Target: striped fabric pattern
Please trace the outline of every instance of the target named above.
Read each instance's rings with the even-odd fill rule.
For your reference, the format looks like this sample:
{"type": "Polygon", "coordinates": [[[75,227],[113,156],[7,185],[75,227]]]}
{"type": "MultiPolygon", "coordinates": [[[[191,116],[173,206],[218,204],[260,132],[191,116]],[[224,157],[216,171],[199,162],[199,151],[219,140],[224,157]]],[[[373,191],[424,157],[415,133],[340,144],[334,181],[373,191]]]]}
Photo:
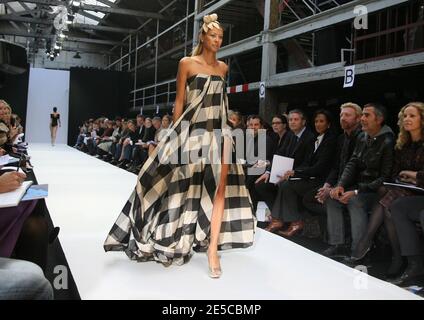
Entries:
{"type": "MultiPolygon", "coordinates": [[[[198,74],[187,80],[186,93],[186,104],[183,114],[172,126],[145,163],[138,176],[137,185],[112,228],[104,244],[105,251],[125,251],[129,258],[138,261],[156,261],[166,265],[175,264],[180,265],[188,261],[194,251],[207,251],[213,202],[218,187],[221,171],[221,151],[221,145],[231,153],[231,131],[227,122],[228,104],[225,87],[225,81],[222,77],[214,75],[198,74]],[[189,155],[193,153],[200,155],[200,161],[191,161],[189,155]],[[219,129],[224,133],[220,137],[213,131],[219,129]],[[168,161],[177,155],[179,162],[168,161]],[[206,161],[214,156],[215,160],[206,161]],[[197,133],[196,129],[203,129],[197,133]],[[190,161],[181,161],[188,158],[190,161]]],[[[241,164],[230,164],[225,195],[225,206],[218,246],[219,250],[250,247],[253,243],[256,224],[249,193],[245,185],[245,177],[241,164]]]]}

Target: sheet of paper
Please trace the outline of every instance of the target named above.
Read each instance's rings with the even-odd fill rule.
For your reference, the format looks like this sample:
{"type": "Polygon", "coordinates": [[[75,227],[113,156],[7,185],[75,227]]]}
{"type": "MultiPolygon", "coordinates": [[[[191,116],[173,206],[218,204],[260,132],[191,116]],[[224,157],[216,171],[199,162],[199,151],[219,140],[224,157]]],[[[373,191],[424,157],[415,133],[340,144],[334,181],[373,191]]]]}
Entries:
{"type": "Polygon", "coordinates": [[[293,158],[283,157],[285,156],[274,155],[272,165],[270,179],[270,183],[276,183],[280,180],[280,176],[282,176],[288,171],[293,169],[294,160],[293,158]]]}
{"type": "Polygon", "coordinates": [[[0,166],[3,166],[8,164],[9,162],[9,156],[7,155],[3,155],[5,156],[0,156],[0,166]]]}
{"type": "Polygon", "coordinates": [[[424,188],[421,188],[416,186],[412,184],[402,183],[393,183],[385,182],[382,184],[389,186],[393,186],[405,188],[421,192],[424,192],[424,188]]]}
{"type": "Polygon", "coordinates": [[[0,166],[4,166],[5,165],[14,163],[19,162],[19,159],[14,157],[12,157],[8,155],[5,155],[0,157],[0,166]]]}

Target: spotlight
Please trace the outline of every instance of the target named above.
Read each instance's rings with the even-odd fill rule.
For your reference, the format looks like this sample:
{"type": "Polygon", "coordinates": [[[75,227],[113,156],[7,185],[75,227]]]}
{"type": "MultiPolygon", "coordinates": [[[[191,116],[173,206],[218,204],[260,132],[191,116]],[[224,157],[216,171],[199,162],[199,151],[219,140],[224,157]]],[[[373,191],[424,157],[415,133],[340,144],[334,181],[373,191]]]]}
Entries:
{"type": "Polygon", "coordinates": [[[79,53],[80,52],[76,52],[76,54],[72,57],[75,59],[81,59],[81,57],[79,53]]]}

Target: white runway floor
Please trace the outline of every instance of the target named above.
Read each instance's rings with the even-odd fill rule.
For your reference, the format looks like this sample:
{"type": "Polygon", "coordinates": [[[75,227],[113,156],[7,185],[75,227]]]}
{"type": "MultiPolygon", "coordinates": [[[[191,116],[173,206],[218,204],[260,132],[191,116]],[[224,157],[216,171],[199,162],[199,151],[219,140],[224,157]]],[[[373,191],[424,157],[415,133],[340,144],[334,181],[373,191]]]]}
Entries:
{"type": "Polygon", "coordinates": [[[37,179],[40,184],[49,183],[48,209],[55,225],[60,226],[61,230],[59,238],[82,299],[248,299],[260,300],[267,299],[418,299],[419,297],[399,288],[319,255],[280,237],[258,229],[254,246],[249,249],[226,251],[221,254],[221,264],[224,272],[220,280],[210,279],[207,274],[207,258],[205,254],[195,253],[189,264],[166,268],[154,262],[138,263],[129,260],[123,252],[104,253],[102,244],[135,184],[137,176],[64,145],[51,146],[46,144],[32,144],[29,150],[37,179]]]}

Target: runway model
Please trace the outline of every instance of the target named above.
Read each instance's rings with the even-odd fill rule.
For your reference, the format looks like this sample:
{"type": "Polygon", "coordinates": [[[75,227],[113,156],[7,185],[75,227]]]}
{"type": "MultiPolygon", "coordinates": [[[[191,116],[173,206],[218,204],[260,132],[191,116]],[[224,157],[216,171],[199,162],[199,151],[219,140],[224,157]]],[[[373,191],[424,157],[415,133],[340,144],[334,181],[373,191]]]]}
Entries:
{"type": "Polygon", "coordinates": [[[245,178],[241,164],[231,163],[233,141],[227,116],[228,112],[228,104],[225,85],[225,78],[228,68],[225,63],[217,60],[216,55],[222,44],[223,30],[217,19],[217,14],[204,16],[203,24],[199,33],[199,43],[194,49],[191,57],[184,57],[179,63],[177,78],[177,91],[172,125],[141,169],[136,187],[111,230],[104,244],[105,251],[124,250],[131,259],[142,261],[154,260],[169,265],[173,263],[180,265],[188,261],[193,251],[207,252],[209,266],[208,273],[211,278],[219,278],[222,272],[218,250],[250,247],[253,242],[256,222],[254,217],[249,193],[245,186],[245,178]]]}
{"type": "Polygon", "coordinates": [[[61,115],[57,112],[57,108],[55,106],[53,109],[53,113],[50,114],[51,121],[50,122],[50,127],[49,125],[51,136],[51,143],[53,147],[55,144],[57,133],[58,127],[61,127],[60,116],[61,115]]]}

